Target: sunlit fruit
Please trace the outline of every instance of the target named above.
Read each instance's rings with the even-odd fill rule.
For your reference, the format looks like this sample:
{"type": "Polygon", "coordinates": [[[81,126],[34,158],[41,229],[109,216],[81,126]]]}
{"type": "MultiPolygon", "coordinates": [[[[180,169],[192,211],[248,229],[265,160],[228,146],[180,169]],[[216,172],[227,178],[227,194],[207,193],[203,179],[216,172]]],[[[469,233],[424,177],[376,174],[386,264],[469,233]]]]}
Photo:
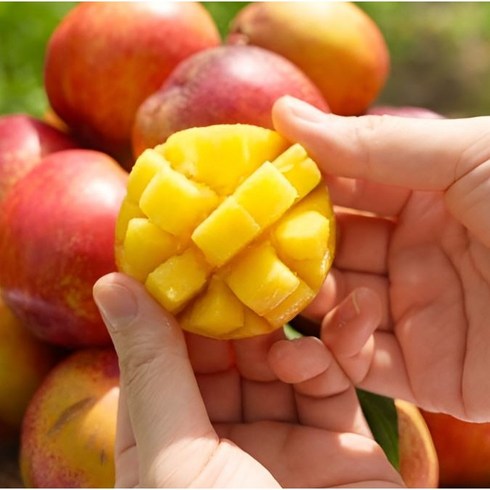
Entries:
{"type": "Polygon", "coordinates": [[[131,130],[136,110],[143,100],[160,87],[172,70],[185,58],[199,51],[220,44],[220,37],[213,20],[203,5],[197,2],[149,2],[81,2],[74,7],[55,29],[47,45],[45,63],[45,88],[52,109],[85,143],[96,149],[107,152],[128,166],[132,163],[130,147],[131,130]]]}
{"type": "Polygon", "coordinates": [[[376,23],[357,6],[349,2],[252,2],[243,8],[231,23],[229,39],[229,43],[256,45],[280,54],[294,63],[319,87],[332,112],[341,115],[361,115],[377,97],[384,86],[388,76],[390,57],[384,37],[376,23]]]}
{"type": "Polygon", "coordinates": [[[3,301],[0,296],[0,425],[14,435],[19,430],[24,413],[29,402],[34,393],[45,377],[58,360],[58,353],[49,345],[34,337],[3,301]]]}
{"type": "Polygon", "coordinates": [[[328,107],[318,88],[299,68],[283,57],[264,49],[252,46],[221,46],[195,54],[182,62],[172,73],[162,87],[144,101],[138,110],[133,131],[133,150],[135,156],[139,156],[144,149],[153,147],[164,142],[173,133],[187,128],[224,124],[242,123],[273,129],[271,112],[274,102],[283,95],[290,95],[305,101],[327,112],[328,107]],[[264,75],[268,79],[264,83],[264,75]]]}
{"type": "Polygon", "coordinates": [[[398,399],[395,402],[398,421],[400,473],[407,487],[412,488],[437,488],[439,483],[439,465],[437,453],[429,430],[419,409],[414,404],[398,399]]]}
{"type": "Polygon", "coordinates": [[[111,341],[92,297],[92,286],[100,276],[115,270],[114,249],[114,233],[116,218],[125,193],[127,174],[110,156],[95,151],[74,149],[57,152],[49,155],[11,189],[3,203],[0,215],[0,284],[5,302],[31,332],[44,341],[66,347],[77,347],[107,344],[111,341]]]}
{"type": "Polygon", "coordinates": [[[112,347],[102,349],[79,349],[57,365],[45,379],[32,398],[27,409],[21,432],[20,463],[23,483],[26,487],[49,488],[109,488],[115,485],[114,451],[117,410],[119,394],[119,371],[117,357],[112,347]]]}
{"type": "Polygon", "coordinates": [[[422,411],[423,416],[431,433],[438,456],[440,467],[440,486],[445,487],[490,487],[490,468],[488,462],[490,458],[490,423],[486,422],[477,423],[458,419],[447,414],[422,411]]]}
{"type": "Polygon", "coordinates": [[[235,124],[195,128],[175,133],[162,145],[144,151],[135,164],[129,178],[127,194],[120,211],[116,231],[116,256],[119,269],[144,283],[151,294],[169,311],[177,315],[184,329],[216,338],[239,338],[268,332],[284,325],[311,301],[323,282],[333,259],[335,239],[335,225],[331,202],[317,166],[300,145],[291,145],[274,131],[254,126],[235,124]]]}
{"type": "Polygon", "coordinates": [[[2,201],[7,191],[41,161],[47,155],[54,152],[77,147],[78,143],[69,136],[52,125],[26,114],[12,114],[0,116],[0,201],[2,201]]]}

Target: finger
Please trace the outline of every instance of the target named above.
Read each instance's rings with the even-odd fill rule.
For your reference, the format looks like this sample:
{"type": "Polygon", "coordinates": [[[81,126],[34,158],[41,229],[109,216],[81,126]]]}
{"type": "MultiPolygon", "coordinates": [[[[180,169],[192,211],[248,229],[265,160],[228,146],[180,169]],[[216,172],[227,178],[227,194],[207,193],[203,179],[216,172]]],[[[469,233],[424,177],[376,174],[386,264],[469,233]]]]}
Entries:
{"type": "Polygon", "coordinates": [[[195,373],[204,374],[216,373],[225,371],[234,365],[234,356],[231,343],[226,341],[208,338],[199,335],[185,332],[185,335],[188,353],[191,364],[195,373]]]}
{"type": "Polygon", "coordinates": [[[365,345],[379,325],[382,317],[381,303],[375,292],[367,288],[357,288],[345,298],[338,307],[330,311],[325,317],[322,323],[321,339],[329,348],[337,358],[342,357],[352,357],[357,355],[365,345]]]}
{"type": "Polygon", "coordinates": [[[324,179],[327,186],[333,203],[339,206],[366,211],[382,216],[390,217],[397,216],[403,208],[411,194],[411,190],[400,186],[395,186],[377,183],[366,180],[348,178],[333,176],[326,174],[324,179]]]}
{"type": "Polygon", "coordinates": [[[196,376],[200,392],[210,419],[212,423],[221,422],[238,422],[242,420],[240,376],[234,366],[234,355],[231,342],[213,339],[190,333],[186,333],[186,342],[190,361],[196,376]]]}
{"type": "Polygon", "coordinates": [[[347,212],[337,211],[336,218],[339,230],[337,246],[335,254],[335,267],[345,270],[378,274],[385,274],[387,270],[387,263],[388,249],[394,225],[391,220],[370,216],[357,215],[347,212]]]}
{"type": "Polygon", "coordinates": [[[235,355],[236,367],[242,378],[241,387],[243,421],[252,422],[264,420],[270,420],[297,423],[293,392],[291,388],[278,380],[276,375],[271,368],[268,361],[268,352],[272,344],[285,337],[282,328],[269,334],[233,341],[235,355]]]}
{"type": "Polygon", "coordinates": [[[295,383],[296,390],[302,394],[317,397],[324,397],[345,391],[352,382],[365,378],[373,360],[374,343],[373,334],[379,324],[381,317],[381,306],[375,292],[363,287],[355,290],[327,314],[322,323],[321,338],[305,337],[292,342],[279,342],[273,345],[269,354],[269,362],[279,378],[285,382],[295,383]],[[341,365],[342,369],[338,369],[337,362],[341,365]]]}
{"type": "Polygon", "coordinates": [[[301,383],[316,377],[326,371],[333,361],[331,354],[325,347],[320,339],[313,337],[302,337],[291,341],[287,340],[281,340],[273,344],[268,353],[268,361],[272,369],[280,380],[285,383],[292,384],[301,383]]]}
{"type": "Polygon", "coordinates": [[[312,397],[323,398],[342,393],[350,387],[350,381],[336,363],[331,353],[320,339],[313,337],[302,337],[291,341],[283,340],[274,344],[269,353],[269,362],[272,368],[282,382],[294,385],[296,392],[312,397]]]}
{"type": "MultiPolygon", "coordinates": [[[[352,380],[364,378],[371,365],[374,343],[371,335],[379,323],[381,316],[380,306],[374,292],[364,287],[354,291],[327,315],[322,324],[321,341],[325,352],[332,353],[335,358],[322,373],[308,380],[304,380],[295,386],[297,394],[298,419],[304,424],[333,431],[358,433],[367,436],[371,436],[371,432],[362,412],[352,380]]],[[[303,355],[312,358],[320,356],[311,347],[309,352],[304,352],[303,355]]]]}
{"type": "Polygon", "coordinates": [[[132,428],[123,386],[119,394],[116,429],[115,448],[115,469],[116,479],[115,486],[121,488],[135,488],[139,482],[139,463],[136,442],[132,428]]]}
{"type": "MultiPolygon", "coordinates": [[[[358,384],[359,387],[368,391],[393,398],[399,398],[420,405],[420,400],[417,400],[413,391],[404,359],[404,355],[398,342],[395,336],[392,332],[381,332],[379,331],[374,333],[373,337],[374,341],[372,361],[364,379],[360,380],[358,384]]],[[[434,407],[425,407],[429,409],[434,407]]]]}
{"type": "Polygon", "coordinates": [[[381,318],[381,304],[374,291],[367,288],[358,288],[353,291],[339,306],[328,313],[322,322],[321,339],[332,352],[343,371],[355,386],[364,378],[371,367],[374,354],[374,339],[373,335],[379,325],[381,318]]]}
{"type": "Polygon", "coordinates": [[[316,377],[309,379],[295,385],[296,392],[307,397],[319,399],[338,395],[349,389],[351,385],[351,381],[340,367],[337,362],[333,361],[327,369],[316,377]]]}
{"type": "Polygon", "coordinates": [[[345,271],[333,268],[329,273],[319,292],[310,305],[309,305],[300,313],[312,321],[320,323],[326,314],[336,306],[357,288],[367,288],[373,291],[376,295],[380,303],[381,309],[381,317],[379,328],[387,330],[392,328],[392,322],[389,299],[389,282],[387,277],[374,274],[361,273],[345,271]]]}
{"type": "Polygon", "coordinates": [[[232,341],[235,355],[235,361],[237,369],[243,378],[253,381],[265,382],[268,381],[275,381],[277,378],[275,374],[271,369],[267,358],[270,346],[277,341],[284,338],[284,333],[282,329],[279,329],[269,334],[232,341]]]}
{"type": "MultiPolygon", "coordinates": [[[[339,433],[353,433],[363,435],[367,437],[372,437],[371,431],[362,411],[354,386],[350,383],[347,389],[339,393],[320,398],[308,396],[300,393],[297,394],[297,402],[298,418],[300,422],[305,425],[339,433]]],[[[336,365],[337,369],[341,369],[336,365]]]]}
{"type": "Polygon", "coordinates": [[[326,174],[369,180],[376,183],[400,186],[408,189],[429,190],[445,190],[467,169],[458,167],[462,156],[488,128],[488,118],[457,119],[419,119],[390,116],[343,117],[324,113],[306,103],[290,97],[284,97],[277,101],[273,109],[274,127],[287,138],[303,145],[326,174]]]}
{"type": "Polygon", "coordinates": [[[242,403],[243,421],[248,423],[268,421],[295,423],[298,422],[293,391],[290,386],[279,381],[261,382],[244,379],[242,379],[242,403]]]}
{"type": "Polygon", "coordinates": [[[370,430],[361,410],[354,387],[343,371],[336,362],[323,342],[313,337],[305,337],[290,341],[279,341],[272,346],[269,355],[269,362],[279,378],[286,383],[293,383],[296,394],[296,405],[299,423],[309,426],[339,432],[353,432],[370,436],[370,430]]]}
{"type": "Polygon", "coordinates": [[[243,421],[250,422],[265,420],[274,420],[278,422],[297,422],[293,396],[290,387],[280,382],[267,361],[267,354],[272,344],[278,340],[284,338],[284,333],[282,329],[278,329],[269,334],[233,341],[231,343],[234,349],[235,367],[241,378],[241,398],[241,416],[243,421]]]}
{"type": "Polygon", "coordinates": [[[306,103],[290,97],[279,99],[272,110],[275,128],[287,138],[303,145],[316,161],[323,173],[364,180],[376,183],[423,191],[445,191],[446,204],[455,217],[488,246],[490,246],[490,207],[488,197],[488,181],[490,177],[490,148],[489,117],[478,117],[463,119],[420,119],[390,116],[343,117],[324,113],[306,103]]]}
{"type": "Polygon", "coordinates": [[[243,420],[242,405],[242,393],[241,378],[235,369],[230,369],[226,371],[217,372],[210,374],[197,374],[196,377],[199,387],[201,395],[205,404],[208,415],[212,423],[223,422],[240,422],[243,420]]]}
{"type": "Polygon", "coordinates": [[[122,385],[125,391],[129,415],[140,458],[140,475],[144,475],[145,480],[153,483],[158,480],[155,474],[157,460],[160,474],[175,475],[175,468],[180,467],[185,471],[186,451],[192,451],[192,457],[206,459],[216,446],[216,436],[209,421],[187,353],[182,331],[172,316],[165,312],[147,293],[143,285],[121,274],[113,273],[99,279],[94,287],[94,297],[110,334],[119,358],[122,385]],[[196,440],[200,450],[196,452],[196,446],[190,445],[188,440],[196,440]]]}

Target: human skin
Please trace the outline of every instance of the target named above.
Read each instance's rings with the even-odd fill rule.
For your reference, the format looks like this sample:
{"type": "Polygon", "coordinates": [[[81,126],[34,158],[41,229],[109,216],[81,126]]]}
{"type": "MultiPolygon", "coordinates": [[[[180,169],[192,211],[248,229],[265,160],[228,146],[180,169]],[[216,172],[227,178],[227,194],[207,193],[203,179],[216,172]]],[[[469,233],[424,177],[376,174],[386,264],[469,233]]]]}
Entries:
{"type": "MultiPolygon", "coordinates": [[[[94,286],[94,295],[118,353],[121,373],[121,390],[115,450],[116,486],[131,487],[323,487],[339,485],[367,487],[390,487],[403,486],[402,480],[372,437],[359,405],[354,387],[339,367],[326,347],[318,338],[306,337],[293,341],[284,340],[280,332],[239,341],[221,341],[184,333],[173,317],[167,313],[151,298],[142,285],[122,274],[113,273],[101,278],[94,286]]],[[[353,329],[363,316],[375,318],[380,312],[372,291],[360,289],[335,309],[337,319],[353,329]]]]}
{"type": "Polygon", "coordinates": [[[441,411],[466,420],[485,422],[490,420],[490,389],[489,366],[490,333],[488,326],[490,305],[490,117],[461,119],[414,119],[389,116],[368,116],[344,118],[327,114],[293,98],[283,98],[275,104],[273,116],[276,129],[290,140],[302,144],[317,162],[326,178],[334,204],[350,210],[338,208],[339,243],[334,266],[318,296],[304,314],[320,322],[324,315],[355,288],[366,286],[377,293],[382,309],[381,319],[377,328],[369,331],[368,322],[357,330],[340,330],[323,334],[323,339],[354,383],[367,390],[410,401],[429,411],[441,411]],[[348,358],[349,350],[360,342],[367,344],[355,358],[348,358]]]}

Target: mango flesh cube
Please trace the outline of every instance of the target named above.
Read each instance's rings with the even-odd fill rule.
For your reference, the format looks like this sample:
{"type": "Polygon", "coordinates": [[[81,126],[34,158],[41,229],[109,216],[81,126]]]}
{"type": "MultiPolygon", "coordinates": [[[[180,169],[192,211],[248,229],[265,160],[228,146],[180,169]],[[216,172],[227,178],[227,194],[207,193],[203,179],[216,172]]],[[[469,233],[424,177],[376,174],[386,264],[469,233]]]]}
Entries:
{"type": "Polygon", "coordinates": [[[115,239],[116,243],[121,243],[124,239],[129,221],[134,218],[139,217],[143,217],[145,216],[137,204],[129,200],[127,196],[123,200],[120,209],[116,222],[115,235],[115,239]]]}
{"type": "Polygon", "coordinates": [[[190,247],[180,255],[173,256],[161,264],[152,272],[148,276],[145,283],[147,289],[162,305],[166,309],[170,312],[175,313],[179,311],[186,302],[199,293],[206,283],[207,278],[209,273],[209,269],[200,254],[190,247]]]}
{"type": "Polygon", "coordinates": [[[263,316],[270,312],[290,295],[299,285],[299,279],[277,256],[274,249],[268,242],[248,250],[242,255],[236,258],[225,277],[226,282],[230,288],[242,302],[259,315],[263,316]]]}
{"type": "Polygon", "coordinates": [[[294,292],[265,316],[266,320],[275,327],[280,327],[288,322],[296,316],[297,312],[302,310],[315,298],[315,292],[303,282],[301,281],[299,285],[294,292]]]}
{"type": "Polygon", "coordinates": [[[333,259],[333,254],[328,253],[319,259],[312,259],[300,260],[288,259],[287,264],[298,276],[303,281],[313,290],[318,291],[322,285],[326,277],[326,275],[331,266],[333,259]]]}
{"type": "Polygon", "coordinates": [[[237,124],[228,126],[225,135],[220,125],[209,127],[205,134],[200,128],[192,128],[186,131],[173,134],[167,140],[158,150],[171,162],[174,168],[190,178],[206,184],[221,195],[232,193],[237,185],[261,165],[265,161],[274,159],[288,147],[287,143],[279,134],[272,131],[264,132],[262,128],[248,125],[237,124]],[[226,154],[226,162],[222,158],[226,154]]]}
{"type": "Polygon", "coordinates": [[[223,339],[240,339],[246,337],[256,336],[271,332],[276,329],[265,318],[258,315],[248,308],[244,306],[244,325],[237,329],[227,332],[219,337],[223,339]]]}
{"type": "Polygon", "coordinates": [[[299,144],[295,144],[275,159],[272,163],[286,178],[296,189],[299,198],[303,197],[316,187],[321,180],[321,174],[315,162],[307,156],[306,151],[299,144]]]}
{"type": "Polygon", "coordinates": [[[221,336],[225,335],[244,326],[245,309],[243,304],[220,278],[214,276],[210,280],[207,290],[197,297],[192,305],[183,316],[179,318],[183,326],[196,333],[212,331],[221,336]]]}
{"type": "Polygon", "coordinates": [[[291,207],[298,195],[295,189],[281,173],[269,162],[266,162],[243,182],[235,191],[234,196],[236,200],[253,218],[262,228],[267,226],[278,219],[285,211],[291,207]]]}
{"type": "Polygon", "coordinates": [[[333,211],[328,190],[324,185],[320,184],[315,187],[311,192],[297,203],[291,210],[291,212],[316,211],[328,218],[333,215],[333,211]]]}
{"type": "Polygon", "coordinates": [[[216,266],[221,266],[238,253],[242,248],[253,240],[260,232],[260,227],[245,209],[238,204],[232,196],[221,203],[194,231],[192,235],[192,239],[197,246],[201,249],[210,263],[216,266]]]}
{"type": "Polygon", "coordinates": [[[189,235],[197,224],[210,213],[219,201],[218,196],[210,189],[202,185],[194,183],[181,174],[169,168],[164,168],[155,175],[146,188],[140,198],[140,208],[150,220],[162,229],[176,236],[189,235]]]}
{"type": "Polygon", "coordinates": [[[277,245],[283,254],[297,260],[302,260],[320,258],[326,253],[328,245],[329,222],[326,217],[315,211],[306,211],[301,213],[295,213],[282,219],[274,231],[274,235],[277,245]]]}
{"type": "Polygon", "coordinates": [[[142,153],[133,167],[128,180],[128,189],[117,220],[115,253],[118,269],[141,281],[152,296],[166,309],[175,314],[184,330],[215,338],[236,339],[269,333],[292,319],[311,301],[321,286],[332,263],[335,247],[335,223],[333,207],[317,166],[300,144],[291,145],[275,131],[243,124],[234,124],[187,129],[170,136],[165,143],[142,153]]]}
{"type": "Polygon", "coordinates": [[[144,282],[149,273],[179,250],[179,242],[177,238],[162,230],[151,222],[146,218],[134,218],[129,221],[124,241],[125,257],[125,271],[130,275],[139,281],[144,282]]]}
{"type": "Polygon", "coordinates": [[[165,167],[169,166],[168,162],[158,153],[152,149],[146,149],[140,156],[132,169],[128,179],[127,190],[127,198],[134,203],[138,203],[141,195],[149,183],[156,174],[165,167]]]}
{"type": "Polygon", "coordinates": [[[263,334],[275,330],[275,328],[264,318],[258,315],[251,310],[247,308],[245,310],[244,326],[241,330],[233,332],[234,338],[238,338],[245,335],[242,334],[244,333],[248,334],[244,336],[255,336],[263,334]]]}
{"type": "Polygon", "coordinates": [[[291,169],[306,158],[308,158],[308,155],[306,151],[301,145],[296,143],[292,145],[275,158],[272,163],[277,168],[283,172],[291,169]]]}
{"type": "Polygon", "coordinates": [[[122,201],[119,213],[116,220],[115,231],[115,261],[116,265],[119,270],[125,271],[125,259],[126,253],[124,249],[123,243],[129,221],[134,218],[139,217],[144,217],[144,213],[140,209],[138,205],[130,201],[127,196],[122,201]]]}

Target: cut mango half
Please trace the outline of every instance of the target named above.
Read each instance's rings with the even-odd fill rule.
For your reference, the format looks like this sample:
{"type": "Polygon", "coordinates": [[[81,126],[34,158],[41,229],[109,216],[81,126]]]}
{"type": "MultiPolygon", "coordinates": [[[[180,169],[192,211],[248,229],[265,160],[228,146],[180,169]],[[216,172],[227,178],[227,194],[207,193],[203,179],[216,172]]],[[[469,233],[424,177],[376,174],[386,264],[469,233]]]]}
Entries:
{"type": "Polygon", "coordinates": [[[209,337],[221,339],[237,339],[268,333],[285,325],[312,301],[324,281],[333,261],[335,245],[335,218],[328,192],[317,166],[300,145],[289,143],[274,131],[249,125],[236,124],[187,129],[170,136],[165,143],[142,153],[135,163],[129,176],[126,196],[122,204],[116,225],[115,253],[118,269],[143,283],[152,296],[166,309],[177,316],[183,329],[209,337]]]}

